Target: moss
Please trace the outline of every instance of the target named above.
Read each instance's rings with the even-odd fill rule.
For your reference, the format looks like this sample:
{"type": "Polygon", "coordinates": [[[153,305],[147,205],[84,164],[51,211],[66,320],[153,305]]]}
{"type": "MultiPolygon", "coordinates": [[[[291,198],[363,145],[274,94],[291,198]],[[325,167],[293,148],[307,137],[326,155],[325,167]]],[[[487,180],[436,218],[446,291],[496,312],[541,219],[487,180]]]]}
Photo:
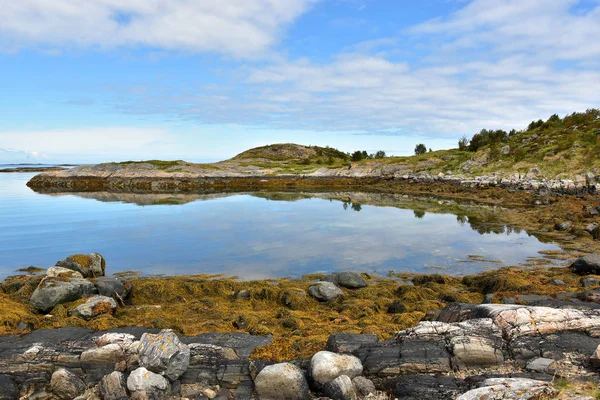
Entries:
{"type": "Polygon", "coordinates": [[[76,254],[68,257],[68,259],[69,259],[78,264],[85,270],[89,268],[92,264],[93,262],[92,258],[88,255],[80,254],[76,254]]]}

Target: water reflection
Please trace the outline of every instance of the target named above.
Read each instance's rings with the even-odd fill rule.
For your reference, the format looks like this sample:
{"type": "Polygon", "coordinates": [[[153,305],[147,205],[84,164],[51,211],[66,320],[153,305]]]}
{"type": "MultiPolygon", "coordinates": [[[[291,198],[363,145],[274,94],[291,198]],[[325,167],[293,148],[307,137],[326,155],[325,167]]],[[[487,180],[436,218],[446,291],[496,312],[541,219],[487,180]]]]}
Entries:
{"type": "Polygon", "coordinates": [[[534,237],[501,223],[497,208],[431,198],[419,198],[396,194],[340,192],[324,193],[297,192],[205,194],[77,193],[41,195],[24,188],[26,175],[21,183],[0,182],[7,190],[0,193],[0,275],[7,275],[17,268],[33,265],[47,267],[70,253],[98,251],[107,257],[110,272],[137,270],[150,274],[222,273],[247,278],[267,278],[346,269],[384,273],[390,270],[425,272],[442,267],[447,273],[463,274],[501,265],[485,260],[501,260],[506,266],[519,263],[543,250],[558,249],[555,245],[542,243],[534,237]]]}

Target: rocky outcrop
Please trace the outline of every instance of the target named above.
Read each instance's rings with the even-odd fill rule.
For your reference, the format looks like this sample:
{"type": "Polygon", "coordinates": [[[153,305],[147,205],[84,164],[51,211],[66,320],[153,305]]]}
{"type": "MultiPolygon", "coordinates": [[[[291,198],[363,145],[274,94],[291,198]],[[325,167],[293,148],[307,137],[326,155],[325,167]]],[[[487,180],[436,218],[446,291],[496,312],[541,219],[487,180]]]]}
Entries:
{"type": "Polygon", "coordinates": [[[83,297],[92,295],[97,293],[97,289],[91,281],[79,278],[69,279],[46,277],[40,283],[31,296],[30,303],[31,307],[36,311],[42,313],[46,313],[50,311],[57,305],[77,300],[83,297]]]}
{"type": "Polygon", "coordinates": [[[139,361],[140,365],[152,371],[166,376],[169,380],[174,381],[178,379],[188,368],[190,360],[190,350],[188,346],[180,341],[177,335],[171,330],[164,330],[157,334],[153,334],[145,333],[140,340],[139,351],[139,361]]]}

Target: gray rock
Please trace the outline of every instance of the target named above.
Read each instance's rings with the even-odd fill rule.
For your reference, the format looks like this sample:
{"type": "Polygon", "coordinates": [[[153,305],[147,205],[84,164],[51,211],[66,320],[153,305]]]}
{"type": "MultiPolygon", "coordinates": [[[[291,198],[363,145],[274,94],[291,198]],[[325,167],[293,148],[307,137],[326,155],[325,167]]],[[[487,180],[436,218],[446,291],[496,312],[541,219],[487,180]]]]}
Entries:
{"type": "Polygon", "coordinates": [[[376,388],[374,384],[371,380],[366,378],[362,376],[358,376],[352,379],[352,383],[357,394],[361,397],[366,397],[372,395],[376,393],[376,388]]]}
{"type": "Polygon", "coordinates": [[[242,289],[235,294],[235,297],[238,299],[242,299],[247,300],[251,298],[250,293],[249,294],[248,290],[242,289]]]}
{"type": "Polygon", "coordinates": [[[571,227],[571,223],[567,221],[563,222],[555,224],[554,229],[560,231],[566,231],[570,229],[571,227]]]}
{"type": "Polygon", "coordinates": [[[129,376],[127,380],[127,388],[132,394],[132,399],[147,399],[166,400],[169,392],[170,392],[170,384],[163,376],[152,372],[143,367],[140,367],[133,371],[129,376]]]}
{"type": "Polygon", "coordinates": [[[586,184],[589,186],[594,185],[597,183],[596,180],[596,176],[591,172],[587,172],[586,175],[586,184]]]}
{"type": "Polygon", "coordinates": [[[335,333],[329,336],[327,343],[326,350],[335,353],[351,353],[366,345],[376,344],[378,341],[377,335],[371,334],[361,334],[338,332],[340,333],[335,333]]]}
{"type": "Polygon", "coordinates": [[[111,297],[117,299],[117,300],[124,299],[128,296],[131,291],[132,286],[130,282],[128,281],[113,277],[100,277],[95,280],[96,286],[100,295],[111,297]]]}
{"type": "Polygon", "coordinates": [[[323,278],[322,281],[331,282],[338,286],[347,288],[352,289],[362,288],[367,286],[367,283],[363,277],[359,273],[352,271],[345,271],[341,272],[335,272],[323,278]]]}
{"type": "Polygon", "coordinates": [[[406,312],[406,308],[402,302],[398,300],[394,300],[390,305],[389,303],[387,311],[390,314],[402,313],[406,312]]]}
{"type": "Polygon", "coordinates": [[[590,361],[589,359],[591,365],[597,368],[600,367],[600,345],[598,345],[598,346],[592,355],[591,354],[590,361]]]}
{"type": "Polygon", "coordinates": [[[507,145],[500,148],[500,154],[502,155],[506,155],[510,154],[510,151],[511,149],[509,145],[507,145]]]}
{"type": "Polygon", "coordinates": [[[165,375],[172,381],[176,380],[180,376],[186,371],[189,365],[190,355],[190,350],[188,346],[180,341],[177,335],[171,330],[163,330],[158,334],[143,334],[140,341],[138,358],[140,366],[144,367],[151,371],[165,375]]]}
{"type": "Polygon", "coordinates": [[[82,274],[84,278],[105,276],[105,260],[99,253],[91,253],[86,255],[72,255],[63,260],[57,262],[56,266],[73,270],[82,274]]]}
{"type": "Polygon", "coordinates": [[[556,368],[556,364],[555,360],[541,357],[533,359],[526,365],[526,369],[530,371],[544,373],[549,373],[551,374],[555,372],[556,368]]]}
{"type": "Polygon", "coordinates": [[[344,295],[343,291],[334,284],[330,282],[318,282],[310,287],[308,290],[309,295],[315,298],[320,301],[327,302],[344,295]]]}
{"type": "Polygon", "coordinates": [[[104,400],[121,400],[127,397],[127,388],[126,380],[124,374],[120,372],[115,371],[103,377],[100,382],[98,387],[101,399],[104,400]]]}
{"type": "Polygon", "coordinates": [[[301,400],[308,399],[308,385],[302,371],[297,367],[289,363],[280,363],[264,367],[258,374],[255,380],[255,388],[260,400],[301,400]]]}
{"type": "Polygon", "coordinates": [[[57,305],[77,300],[84,297],[97,293],[96,287],[89,281],[85,279],[80,279],[76,278],[68,280],[62,280],[58,278],[46,277],[40,283],[32,295],[30,301],[31,307],[36,311],[42,313],[46,313],[50,311],[57,305]]]}
{"type": "Polygon", "coordinates": [[[581,280],[582,284],[583,287],[586,288],[600,285],[600,280],[595,278],[585,278],[581,280]]]}
{"type": "Polygon", "coordinates": [[[502,350],[496,347],[494,340],[485,337],[469,336],[454,336],[450,341],[451,351],[453,355],[453,364],[459,368],[482,367],[498,365],[504,362],[502,350]]]}
{"type": "Polygon", "coordinates": [[[325,394],[333,400],[357,400],[358,398],[351,379],[346,375],[342,375],[329,382],[324,385],[324,390],[325,394]]]}
{"type": "Polygon", "coordinates": [[[0,375],[0,400],[15,400],[19,399],[19,391],[17,387],[9,375],[0,375]]]}
{"type": "Polygon", "coordinates": [[[48,268],[46,272],[46,276],[53,277],[57,277],[78,278],[84,278],[84,277],[80,272],[70,269],[57,266],[53,266],[53,267],[48,268]]]}
{"type": "Polygon", "coordinates": [[[312,378],[315,383],[322,386],[338,377],[342,375],[346,375],[351,379],[362,374],[363,370],[363,366],[361,362],[357,357],[350,355],[342,355],[326,351],[320,351],[311,358],[309,371],[312,378]]]}
{"type": "Polygon", "coordinates": [[[89,320],[103,314],[113,314],[117,308],[117,304],[115,300],[111,297],[103,296],[93,296],[84,303],[78,306],[74,309],[70,310],[70,314],[86,320],[89,320]]]}
{"type": "Polygon", "coordinates": [[[559,392],[552,388],[550,383],[546,382],[523,378],[492,378],[484,381],[479,388],[471,390],[457,397],[456,400],[498,400],[502,399],[523,400],[530,400],[542,398],[551,398],[559,392]]]}
{"type": "Polygon", "coordinates": [[[581,275],[596,274],[600,274],[600,255],[596,254],[590,254],[583,257],[577,259],[570,267],[574,273],[581,275]]]}
{"type": "Polygon", "coordinates": [[[71,400],[83,394],[86,390],[86,386],[80,378],[67,369],[61,368],[54,372],[51,378],[50,385],[52,393],[64,400],[71,400]]]}
{"type": "Polygon", "coordinates": [[[588,224],[585,229],[589,234],[593,235],[594,231],[598,228],[598,224],[594,223],[590,223],[592,224],[588,224]]]}
{"type": "Polygon", "coordinates": [[[559,286],[565,286],[565,282],[562,280],[558,279],[554,279],[550,282],[552,285],[559,286]]]}

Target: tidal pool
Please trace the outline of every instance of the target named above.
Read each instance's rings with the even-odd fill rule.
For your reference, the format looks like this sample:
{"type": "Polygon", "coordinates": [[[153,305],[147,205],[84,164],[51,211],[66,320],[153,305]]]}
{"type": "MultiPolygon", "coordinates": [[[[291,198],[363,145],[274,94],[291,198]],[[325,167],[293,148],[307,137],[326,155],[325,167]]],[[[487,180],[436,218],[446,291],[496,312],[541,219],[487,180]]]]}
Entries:
{"type": "Polygon", "coordinates": [[[17,269],[32,265],[47,268],[70,254],[98,252],[106,257],[108,274],[131,270],[149,274],[221,274],[248,279],[300,276],[308,273],[353,270],[364,272],[440,272],[457,275],[479,272],[485,269],[518,264],[544,250],[557,250],[558,245],[542,242],[525,232],[501,223],[494,208],[434,199],[421,199],[398,195],[358,193],[256,193],[195,195],[191,194],[166,195],[95,193],[67,194],[38,194],[24,185],[35,174],[21,173],[0,173],[0,279],[12,274],[17,269]]]}

